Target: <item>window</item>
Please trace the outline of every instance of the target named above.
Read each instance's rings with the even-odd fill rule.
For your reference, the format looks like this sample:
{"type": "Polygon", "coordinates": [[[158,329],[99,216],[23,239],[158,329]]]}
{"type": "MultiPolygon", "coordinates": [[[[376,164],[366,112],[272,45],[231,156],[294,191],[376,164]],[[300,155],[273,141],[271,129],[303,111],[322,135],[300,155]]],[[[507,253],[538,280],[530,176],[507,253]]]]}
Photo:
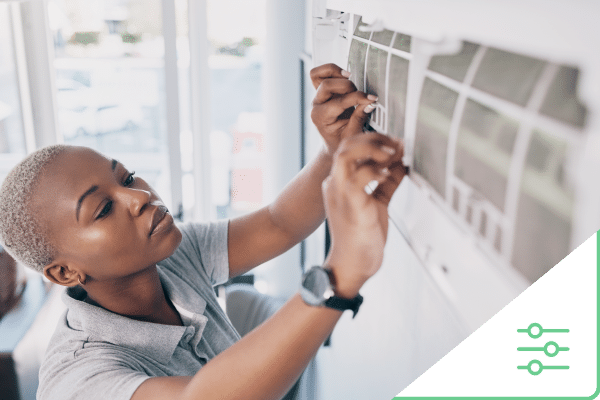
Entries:
{"type": "Polygon", "coordinates": [[[54,66],[56,70],[58,121],[59,129],[66,144],[88,146],[117,159],[141,176],[158,192],[174,214],[178,214],[179,204],[171,204],[170,165],[169,161],[164,56],[164,45],[161,0],[132,0],[108,2],[95,2],[79,1],[61,2],[50,0],[48,6],[55,51],[54,66]]]}
{"type": "Polygon", "coordinates": [[[208,0],[208,37],[210,45],[209,63],[210,71],[211,141],[212,185],[213,205],[219,218],[232,217],[256,210],[265,205],[264,191],[267,162],[265,150],[266,118],[263,112],[262,97],[262,77],[265,34],[266,2],[262,0],[243,1],[229,0],[208,0]],[[229,11],[234,8],[239,11],[234,14],[229,11]]]}
{"type": "Polygon", "coordinates": [[[24,126],[24,116],[22,112],[21,99],[20,79],[16,57],[16,53],[22,49],[17,48],[11,12],[12,7],[18,6],[18,4],[0,3],[0,180],[3,180],[12,167],[26,155],[26,138],[24,126]]]}

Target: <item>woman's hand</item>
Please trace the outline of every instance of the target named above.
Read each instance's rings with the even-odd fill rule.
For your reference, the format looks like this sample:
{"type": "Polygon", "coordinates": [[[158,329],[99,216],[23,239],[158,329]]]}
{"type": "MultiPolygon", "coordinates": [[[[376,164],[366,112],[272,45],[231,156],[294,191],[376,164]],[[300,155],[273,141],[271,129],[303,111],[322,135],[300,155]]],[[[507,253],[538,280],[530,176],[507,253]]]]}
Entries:
{"type": "Polygon", "coordinates": [[[360,134],[369,114],[375,108],[368,106],[377,100],[376,96],[366,94],[357,90],[354,84],[348,78],[350,74],[334,64],[325,64],[311,70],[310,74],[312,82],[317,91],[313,103],[311,118],[326,143],[328,153],[333,156],[343,138],[350,136],[360,134]]]}
{"type": "Polygon", "coordinates": [[[405,169],[402,163],[403,144],[378,132],[351,136],[343,140],[334,156],[334,164],[330,175],[323,183],[323,192],[326,212],[332,237],[332,246],[325,264],[333,270],[336,281],[336,296],[353,298],[365,281],[377,272],[382,262],[388,227],[388,218],[387,207],[392,196],[405,174],[405,169]],[[365,193],[365,186],[371,181],[377,181],[377,186],[371,194],[365,193]]]}

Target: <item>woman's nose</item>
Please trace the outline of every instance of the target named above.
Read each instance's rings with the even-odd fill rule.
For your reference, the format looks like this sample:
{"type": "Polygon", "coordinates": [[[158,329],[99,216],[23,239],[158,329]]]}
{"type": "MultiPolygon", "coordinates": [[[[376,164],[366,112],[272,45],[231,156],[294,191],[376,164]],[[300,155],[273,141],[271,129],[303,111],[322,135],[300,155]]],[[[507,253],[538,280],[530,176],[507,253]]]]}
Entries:
{"type": "Polygon", "coordinates": [[[146,206],[150,203],[151,197],[151,192],[144,190],[127,188],[130,208],[132,215],[137,216],[141,214],[144,210],[146,206]]]}

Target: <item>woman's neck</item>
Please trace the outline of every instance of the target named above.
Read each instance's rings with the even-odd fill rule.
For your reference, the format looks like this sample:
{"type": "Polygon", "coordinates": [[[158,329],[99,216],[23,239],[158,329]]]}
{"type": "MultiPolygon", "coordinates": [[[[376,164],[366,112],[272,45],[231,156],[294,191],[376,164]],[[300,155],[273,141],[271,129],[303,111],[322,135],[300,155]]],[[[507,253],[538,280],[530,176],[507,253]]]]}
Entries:
{"type": "Polygon", "coordinates": [[[164,291],[156,266],[155,265],[134,275],[109,281],[93,281],[87,282],[84,288],[87,292],[86,302],[103,308],[110,311],[136,320],[171,325],[183,325],[180,316],[164,291]]]}

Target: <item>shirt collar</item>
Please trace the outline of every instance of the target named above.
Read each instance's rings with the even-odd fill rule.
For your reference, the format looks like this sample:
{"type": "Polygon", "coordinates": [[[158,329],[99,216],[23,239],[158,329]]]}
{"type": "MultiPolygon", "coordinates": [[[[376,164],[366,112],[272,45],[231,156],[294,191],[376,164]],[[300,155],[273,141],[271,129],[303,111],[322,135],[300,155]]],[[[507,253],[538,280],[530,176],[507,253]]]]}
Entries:
{"type": "MultiPolygon", "coordinates": [[[[84,302],[85,292],[80,286],[68,288],[63,294],[63,300],[68,308],[67,319],[69,326],[73,329],[80,330],[88,334],[88,341],[99,341],[111,343],[115,345],[125,347],[146,355],[164,364],[169,362],[178,344],[188,329],[184,326],[177,326],[160,324],[135,320],[84,302]]],[[[186,299],[179,295],[172,282],[159,268],[159,275],[167,296],[175,303],[198,314],[203,314],[207,302],[197,294],[186,299]]]]}

